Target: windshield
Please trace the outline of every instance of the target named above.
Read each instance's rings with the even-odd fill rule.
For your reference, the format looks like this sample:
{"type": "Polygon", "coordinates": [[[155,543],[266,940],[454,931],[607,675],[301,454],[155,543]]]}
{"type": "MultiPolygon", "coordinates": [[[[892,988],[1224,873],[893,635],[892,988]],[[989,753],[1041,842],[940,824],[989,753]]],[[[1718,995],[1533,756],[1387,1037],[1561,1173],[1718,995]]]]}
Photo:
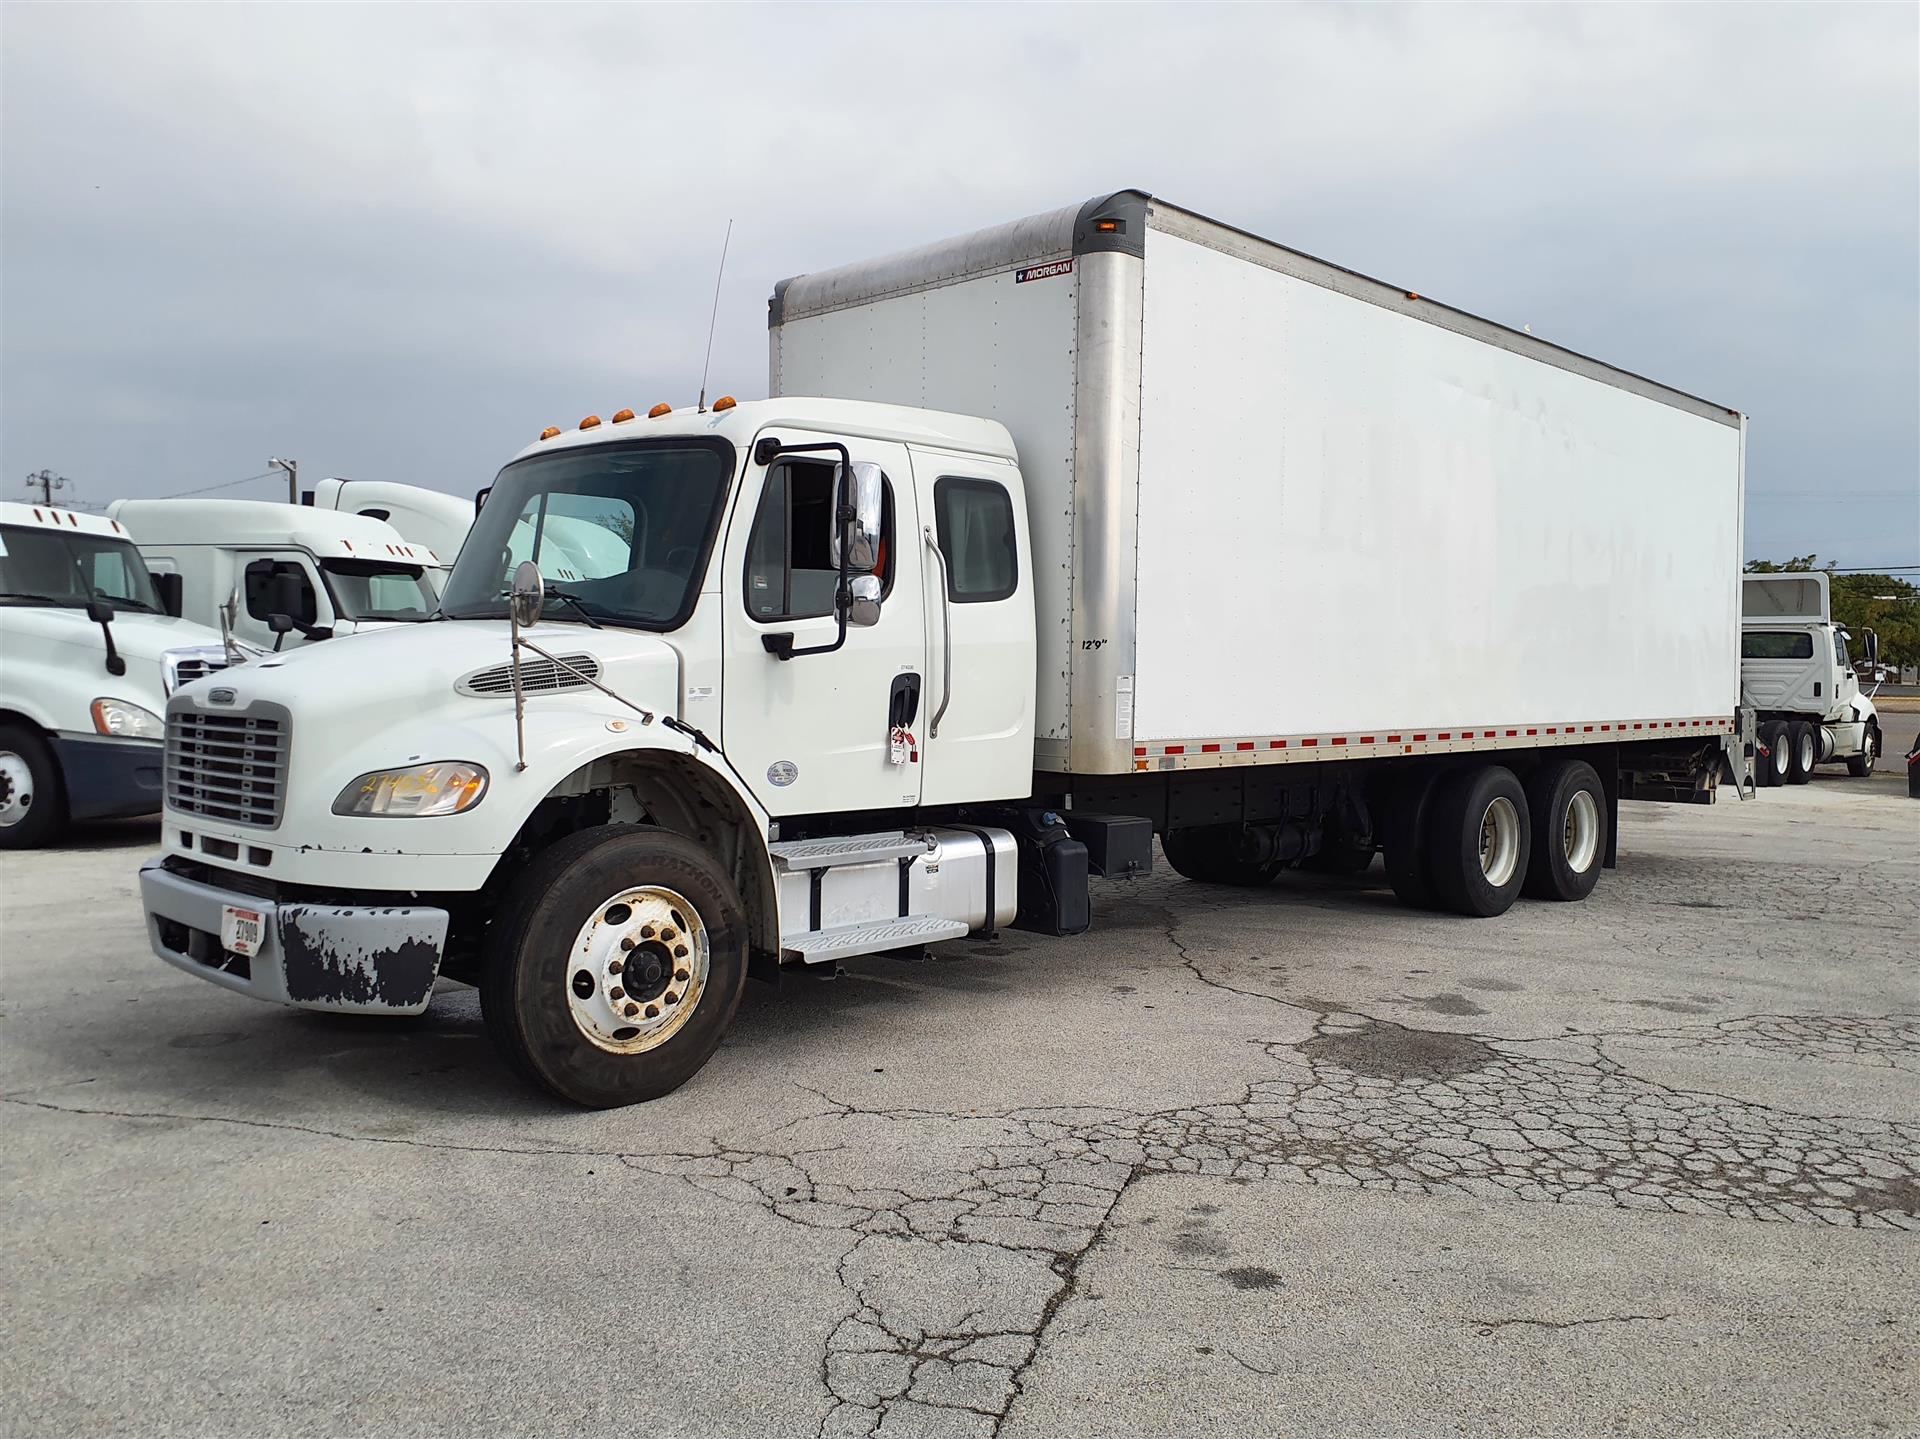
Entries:
{"type": "Polygon", "coordinates": [[[0,526],[0,604],[83,607],[94,598],[104,598],[118,608],[164,613],[150,575],[135,545],[126,539],[26,526],[0,526]]]}
{"type": "Polygon", "coordinates": [[[536,560],[550,589],[578,601],[578,607],[549,594],[547,618],[578,621],[581,608],[599,621],[662,630],[677,628],[693,610],[703,566],[731,479],[734,457],[732,445],[715,437],[686,439],[587,446],[519,460],[502,471],[479,513],[446,585],[441,611],[449,618],[503,618],[512,573],[521,561],[536,560]]]}
{"type": "Polygon", "coordinates": [[[435,606],[434,592],[423,567],[369,561],[330,559],[320,562],[336,609],[345,618],[356,620],[421,621],[429,617],[435,606]]]}

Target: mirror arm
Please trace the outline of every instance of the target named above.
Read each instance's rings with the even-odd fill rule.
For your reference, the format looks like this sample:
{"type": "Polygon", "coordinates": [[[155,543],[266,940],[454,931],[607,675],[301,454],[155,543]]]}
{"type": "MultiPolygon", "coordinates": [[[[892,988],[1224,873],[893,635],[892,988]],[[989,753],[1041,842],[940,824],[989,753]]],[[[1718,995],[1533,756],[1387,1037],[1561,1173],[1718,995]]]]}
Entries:
{"type": "Polygon", "coordinates": [[[783,662],[799,656],[833,653],[843,646],[847,638],[850,585],[852,574],[849,538],[849,528],[855,516],[848,488],[852,484],[853,466],[848,448],[842,442],[825,442],[795,445],[770,444],[764,440],[755,448],[754,458],[765,465],[784,454],[831,451],[837,453],[841,462],[839,485],[835,508],[836,518],[841,527],[839,577],[836,589],[835,611],[837,626],[835,639],[828,644],[799,648],[792,647],[793,635],[789,632],[762,635],[762,644],[767,651],[783,662]]]}
{"type": "Polygon", "coordinates": [[[110,675],[117,677],[125,675],[127,671],[126,660],[118,654],[111,626],[112,615],[110,606],[100,605],[105,614],[90,614],[101,626],[106,651],[105,668],[110,675]]]}

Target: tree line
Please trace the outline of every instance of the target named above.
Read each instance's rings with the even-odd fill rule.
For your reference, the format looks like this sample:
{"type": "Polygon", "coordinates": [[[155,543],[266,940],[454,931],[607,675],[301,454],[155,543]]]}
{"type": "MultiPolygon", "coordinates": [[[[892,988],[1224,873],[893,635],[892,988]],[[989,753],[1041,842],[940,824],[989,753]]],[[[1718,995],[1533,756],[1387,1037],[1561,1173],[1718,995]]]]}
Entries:
{"type": "Polygon", "coordinates": [[[1920,587],[1906,580],[1886,574],[1839,574],[1833,562],[1821,564],[1813,553],[1782,561],[1755,560],[1745,566],[1747,573],[1824,572],[1828,577],[1834,621],[1853,635],[1851,651],[1856,659],[1863,656],[1864,630],[1871,629],[1878,633],[1881,662],[1888,665],[1920,665],[1920,587]]]}

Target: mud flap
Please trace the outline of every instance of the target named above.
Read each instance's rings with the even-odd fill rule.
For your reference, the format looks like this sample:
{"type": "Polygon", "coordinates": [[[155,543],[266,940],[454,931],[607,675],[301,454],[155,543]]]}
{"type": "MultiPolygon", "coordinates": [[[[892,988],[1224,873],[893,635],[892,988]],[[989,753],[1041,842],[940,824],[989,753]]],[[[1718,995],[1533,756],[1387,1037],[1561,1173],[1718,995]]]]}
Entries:
{"type": "Polygon", "coordinates": [[[276,911],[277,932],[288,998],[297,1004],[359,1011],[383,1009],[416,1013],[425,1008],[440,968],[449,918],[446,910],[426,907],[379,909],[283,904],[276,911]]]}

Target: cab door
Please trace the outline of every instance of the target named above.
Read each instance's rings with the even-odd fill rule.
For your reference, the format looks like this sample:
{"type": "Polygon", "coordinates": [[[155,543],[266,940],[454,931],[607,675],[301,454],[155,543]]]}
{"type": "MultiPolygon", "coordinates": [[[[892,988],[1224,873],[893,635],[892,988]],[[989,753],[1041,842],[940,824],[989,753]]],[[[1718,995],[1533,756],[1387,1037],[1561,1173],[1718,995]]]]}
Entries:
{"type": "MultiPolygon", "coordinates": [[[[872,625],[847,624],[842,640],[834,606],[839,577],[833,542],[838,454],[827,450],[781,455],[765,466],[750,461],[723,551],[724,672],[722,690],[722,745],[731,764],[771,816],[864,810],[910,810],[920,804],[923,766],[910,746],[897,751],[891,741],[895,719],[920,707],[926,656],[920,547],[902,539],[918,535],[920,516],[907,451],[898,444],[849,439],[851,460],[879,464],[886,480],[877,571],[881,584],[879,615],[872,625]],[[769,648],[769,640],[795,651],[785,660],[769,648]]],[[[793,431],[779,437],[790,444],[811,444],[826,438],[793,431]]]]}
{"type": "Polygon", "coordinates": [[[1036,677],[1033,575],[1022,480],[1016,467],[1002,460],[915,449],[913,456],[921,516],[920,546],[928,561],[924,580],[930,647],[924,727],[916,732],[921,739],[923,802],[932,805],[1024,798],[1032,791],[1036,677]]]}

